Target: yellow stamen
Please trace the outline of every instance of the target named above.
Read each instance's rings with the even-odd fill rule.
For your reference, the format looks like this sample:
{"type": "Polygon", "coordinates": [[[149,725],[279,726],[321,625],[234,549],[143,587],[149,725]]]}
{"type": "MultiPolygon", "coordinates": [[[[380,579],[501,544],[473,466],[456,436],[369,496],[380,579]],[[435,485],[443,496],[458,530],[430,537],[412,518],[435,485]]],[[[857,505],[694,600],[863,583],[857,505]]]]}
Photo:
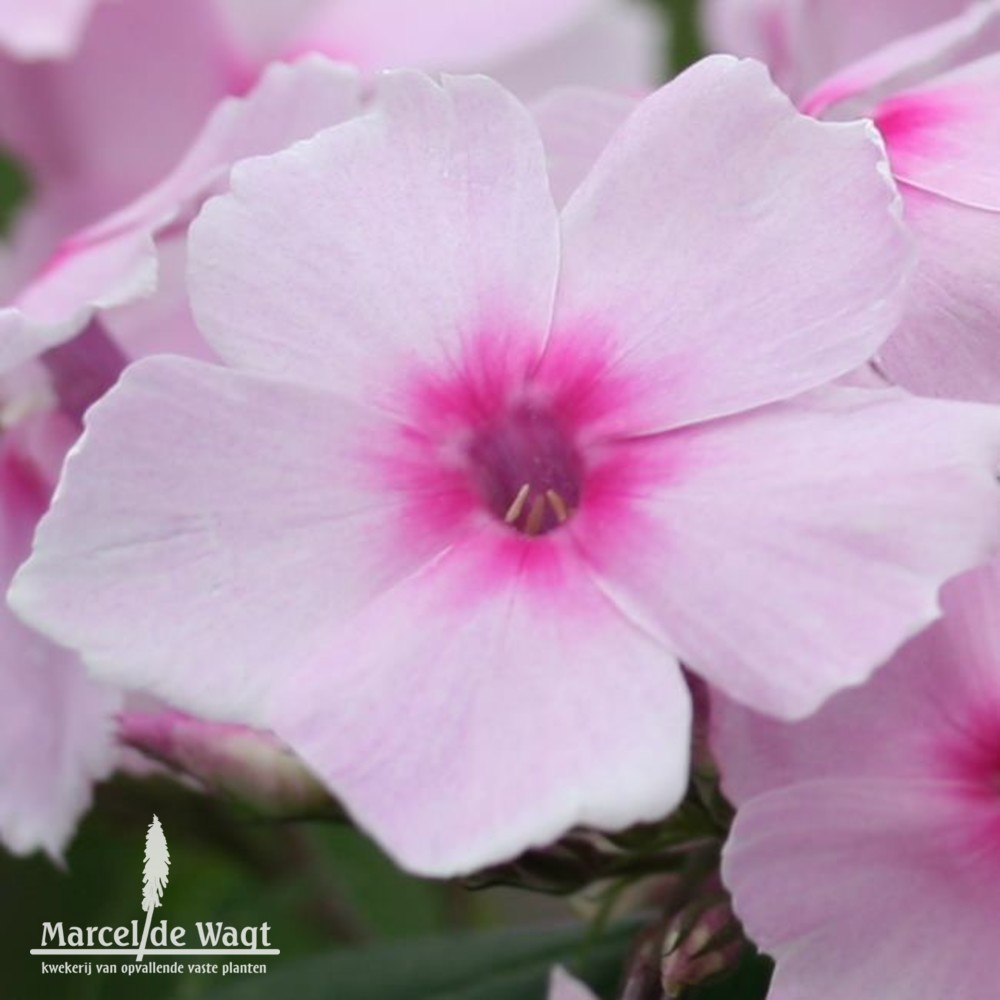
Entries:
{"type": "Polygon", "coordinates": [[[559,523],[565,523],[569,516],[569,511],[565,502],[559,493],[551,489],[546,491],[545,495],[556,516],[559,523]]]}
{"type": "Polygon", "coordinates": [[[520,517],[530,492],[530,485],[525,483],[519,490],[507,511],[504,517],[504,521],[508,524],[514,524],[520,517]]]}

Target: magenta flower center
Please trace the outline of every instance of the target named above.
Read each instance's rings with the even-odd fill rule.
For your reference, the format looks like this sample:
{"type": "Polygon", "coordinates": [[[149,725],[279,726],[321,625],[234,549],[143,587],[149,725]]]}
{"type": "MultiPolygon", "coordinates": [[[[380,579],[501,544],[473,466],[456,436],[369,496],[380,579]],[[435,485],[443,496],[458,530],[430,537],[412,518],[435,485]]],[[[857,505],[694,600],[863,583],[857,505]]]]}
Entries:
{"type": "Polygon", "coordinates": [[[520,403],[509,410],[499,419],[477,432],[469,445],[467,455],[475,485],[487,506],[495,516],[514,529],[531,536],[545,534],[566,523],[580,503],[583,480],[583,463],[572,437],[552,411],[533,403],[520,403]]]}

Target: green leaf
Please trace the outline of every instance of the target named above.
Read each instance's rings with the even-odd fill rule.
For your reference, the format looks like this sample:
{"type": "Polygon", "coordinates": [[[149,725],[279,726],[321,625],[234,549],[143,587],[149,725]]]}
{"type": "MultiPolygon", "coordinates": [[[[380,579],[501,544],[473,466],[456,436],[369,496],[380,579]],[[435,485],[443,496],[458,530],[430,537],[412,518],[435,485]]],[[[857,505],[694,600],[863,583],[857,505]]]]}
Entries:
{"type": "Polygon", "coordinates": [[[654,4],[668,16],[670,25],[669,64],[672,73],[677,73],[702,57],[705,53],[705,45],[701,35],[701,4],[696,0],[654,0],[654,4]]]}
{"type": "Polygon", "coordinates": [[[7,234],[19,210],[30,197],[32,186],[28,172],[16,159],[0,150],[0,237],[7,234]]]}
{"type": "Polygon", "coordinates": [[[205,1000],[265,1000],[287,996],[302,1000],[400,1000],[405,997],[423,1000],[544,1000],[550,970],[555,963],[563,964],[604,997],[612,998],[638,925],[628,921],[610,928],[599,940],[589,941],[586,930],[578,926],[536,930],[495,931],[486,933],[441,936],[327,954],[289,964],[273,963],[266,978],[251,979],[212,991],[205,1000]]]}
{"type": "MultiPolygon", "coordinates": [[[[380,939],[432,934],[446,930],[448,925],[446,899],[451,890],[446,884],[419,879],[404,873],[389,860],[373,842],[353,828],[346,826],[310,824],[309,831],[325,854],[327,862],[345,897],[349,899],[372,934],[380,939]]],[[[470,893],[469,906],[475,904],[470,893]]]]}

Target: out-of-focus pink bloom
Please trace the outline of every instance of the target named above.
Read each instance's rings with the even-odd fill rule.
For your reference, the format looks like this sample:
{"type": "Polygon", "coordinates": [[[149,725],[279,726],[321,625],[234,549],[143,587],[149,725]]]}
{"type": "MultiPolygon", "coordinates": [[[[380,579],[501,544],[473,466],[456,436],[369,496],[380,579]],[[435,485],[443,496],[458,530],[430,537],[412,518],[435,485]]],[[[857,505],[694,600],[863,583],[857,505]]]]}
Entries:
{"type": "MultiPolygon", "coordinates": [[[[158,247],[174,256],[185,247],[187,225],[206,197],[224,187],[232,164],[240,159],[280,149],[360,111],[359,83],[355,72],[315,56],[293,65],[274,64],[247,97],[227,99],[215,110],[182,160],[152,190],[113,214],[63,240],[35,274],[20,287],[8,277],[9,304],[0,309],[0,369],[7,370],[37,355],[44,348],[69,339],[85,326],[97,310],[111,310],[159,292],[154,304],[169,303],[163,316],[146,312],[141,336],[123,338],[129,354],[138,355],[163,347],[187,353],[208,354],[193,330],[179,272],[158,286],[158,247]]],[[[23,280],[26,260],[38,258],[38,246],[23,247],[45,214],[28,216],[28,233],[15,233],[15,251],[10,262],[23,280]]]]}
{"type": "Polygon", "coordinates": [[[390,74],[381,83],[374,112],[234,171],[232,193],[210,203],[192,229],[191,289],[198,323],[228,368],[162,357],[137,364],[96,408],[11,599],[26,618],[84,653],[98,676],[148,690],[189,711],[275,730],[403,865],[435,875],[478,868],[551,840],[578,822],[613,829],[666,813],[686,787],[690,708],[678,658],[748,704],[789,718],[807,714],[839,687],[858,681],[934,615],[941,581],[986,558],[997,536],[995,479],[1000,420],[990,408],[823,386],[868,359],[895,324],[909,255],[878,144],[866,124],[826,125],[796,113],[757,65],[720,57],[700,64],[644,102],[622,124],[559,216],[551,198],[542,143],[529,112],[489,79],[390,74]]]}
{"type": "Polygon", "coordinates": [[[484,70],[515,83],[520,76],[527,90],[576,83],[644,90],[658,82],[662,34],[653,11],[633,0],[307,0],[130,0],[98,4],[78,51],[68,60],[31,64],[0,60],[0,143],[28,164],[42,200],[57,200],[67,228],[77,229],[116,209],[157,182],[182,157],[210,113],[223,98],[251,90],[268,64],[317,52],[354,65],[367,76],[392,66],[414,66],[430,70],[484,70]]]}
{"type": "MultiPolygon", "coordinates": [[[[805,112],[828,119],[873,118],[881,133],[904,201],[906,219],[917,239],[921,258],[904,320],[879,357],[880,368],[893,380],[913,391],[934,395],[1000,403],[1000,83],[1000,1],[986,0],[968,6],[965,12],[930,29],[900,39],[824,79],[809,71],[810,88],[793,87],[805,112]]],[[[850,4],[819,4],[841,30],[875,16],[883,27],[905,21],[907,27],[918,28],[925,18],[937,23],[948,5],[908,3],[850,4]]],[[[811,18],[798,26],[816,45],[798,44],[792,48],[805,59],[819,45],[836,48],[837,30],[811,18]]],[[[784,20],[796,24],[809,4],[779,4],[784,20]]],[[[895,28],[891,34],[872,30],[871,40],[896,37],[895,28]]],[[[840,67],[841,59],[826,68],[840,67]]]]}
{"type": "Polygon", "coordinates": [[[755,57],[767,63],[779,85],[794,98],[800,98],[828,76],[885,45],[914,32],[918,32],[956,16],[969,8],[971,0],[703,0],[702,10],[707,41],[714,50],[755,57]]]}
{"type": "Polygon", "coordinates": [[[554,966],[551,972],[549,986],[548,1000],[596,1000],[595,996],[587,986],[568,973],[562,966],[554,966]]]}
{"type": "MultiPolygon", "coordinates": [[[[92,783],[106,776],[114,767],[113,718],[121,697],[90,679],[76,655],[58,647],[21,624],[4,605],[0,610],[0,796],[0,844],[17,854],[42,849],[57,860],[90,802],[92,783]]],[[[20,416],[10,410],[22,401],[11,396],[3,419],[18,421],[0,433],[0,578],[5,586],[29,551],[34,528],[48,504],[66,450],[75,438],[76,429],[60,412],[51,410],[20,416]]]]}
{"type": "Polygon", "coordinates": [[[1000,897],[1000,569],[995,564],[953,581],[943,591],[944,618],[908,645],[864,687],[839,694],[812,718],[791,725],[769,720],[720,699],[713,707],[714,743],[723,768],[724,786],[740,807],[722,869],[749,934],[778,961],[770,1000],[823,997],[829,1000],[903,996],[917,1000],[978,998],[997,981],[996,918],[1000,897]]]}
{"type": "Polygon", "coordinates": [[[289,749],[269,733],[244,726],[209,722],[166,708],[153,711],[134,710],[122,712],[116,732],[120,741],[183,774],[194,778],[209,791],[231,797],[272,816],[300,816],[329,810],[332,805],[327,791],[289,749]]]}
{"type": "Polygon", "coordinates": [[[526,98],[560,84],[587,84],[627,90],[651,88],[661,77],[663,22],[649,6],[634,0],[425,0],[417,5],[408,0],[298,0],[279,11],[269,0],[214,0],[225,19],[239,60],[253,74],[263,62],[314,50],[357,66],[370,80],[378,71],[399,66],[450,72],[486,72],[526,98]]]}
{"type": "Polygon", "coordinates": [[[66,56],[74,50],[79,41],[92,10],[102,0],[3,0],[0,4],[0,50],[13,57],[29,60],[66,56]]]}
{"type": "Polygon", "coordinates": [[[334,69],[327,67],[325,107],[319,79],[306,80],[307,71],[264,70],[274,60],[297,60],[316,51],[355,64],[366,78],[383,67],[402,63],[437,69],[485,68],[530,90],[576,81],[636,90],[652,86],[658,78],[662,38],[659,18],[635,0],[403,0],[309,0],[277,4],[247,0],[123,0],[97,6],[78,52],[64,61],[29,64],[0,59],[0,144],[29,168],[34,194],[13,237],[18,279],[2,276],[7,308],[0,310],[1,367],[10,366],[82,328],[95,309],[129,307],[106,324],[126,339],[131,354],[164,348],[204,354],[190,322],[182,282],[173,279],[185,256],[184,225],[237,158],[275,150],[356,112],[358,96],[346,84],[332,94],[334,69]],[[168,281],[157,282],[153,236],[160,234],[168,281]],[[245,106],[227,98],[253,91],[245,106]]]}

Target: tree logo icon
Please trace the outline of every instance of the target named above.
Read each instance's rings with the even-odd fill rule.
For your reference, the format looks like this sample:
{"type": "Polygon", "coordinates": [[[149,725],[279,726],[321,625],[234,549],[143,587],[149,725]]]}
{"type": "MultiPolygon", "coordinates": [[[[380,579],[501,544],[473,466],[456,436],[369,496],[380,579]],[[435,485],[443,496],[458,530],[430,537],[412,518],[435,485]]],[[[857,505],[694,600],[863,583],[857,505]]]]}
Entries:
{"type": "Polygon", "coordinates": [[[155,813],[146,834],[143,873],[142,908],[147,915],[137,955],[137,961],[142,962],[148,938],[153,910],[161,905],[162,894],[168,880],[170,859],[166,838],[158,818],[155,813]]]}

